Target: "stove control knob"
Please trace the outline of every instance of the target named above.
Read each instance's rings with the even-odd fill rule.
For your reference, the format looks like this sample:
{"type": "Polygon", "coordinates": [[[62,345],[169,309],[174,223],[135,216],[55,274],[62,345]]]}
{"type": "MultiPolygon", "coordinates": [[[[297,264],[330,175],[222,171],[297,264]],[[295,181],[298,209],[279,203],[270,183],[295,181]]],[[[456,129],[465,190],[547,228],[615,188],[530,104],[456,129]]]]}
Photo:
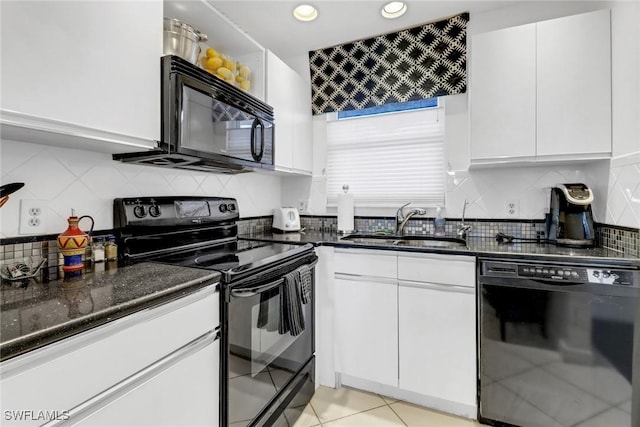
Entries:
{"type": "Polygon", "coordinates": [[[157,217],[161,215],[161,212],[159,206],[155,205],[153,205],[149,207],[149,214],[153,217],[157,217]]]}
{"type": "Polygon", "coordinates": [[[236,207],[234,203],[229,203],[227,206],[229,211],[235,211],[236,209],[236,207]]]}
{"type": "Polygon", "coordinates": [[[220,204],[219,206],[219,210],[222,214],[223,213],[227,212],[227,208],[228,209],[226,204],[220,204]]]}
{"type": "Polygon", "coordinates": [[[138,205],[134,207],[133,212],[135,217],[140,218],[144,218],[146,215],[146,211],[143,205],[138,205]]]}

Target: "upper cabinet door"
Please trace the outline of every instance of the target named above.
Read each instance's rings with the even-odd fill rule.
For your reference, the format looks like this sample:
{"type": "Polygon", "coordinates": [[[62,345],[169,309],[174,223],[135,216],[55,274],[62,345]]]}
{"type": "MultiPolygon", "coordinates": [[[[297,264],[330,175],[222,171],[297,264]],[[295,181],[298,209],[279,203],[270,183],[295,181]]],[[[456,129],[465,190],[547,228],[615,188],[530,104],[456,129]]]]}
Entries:
{"type": "Polygon", "coordinates": [[[267,51],[266,58],[267,58],[266,99],[267,103],[274,108],[275,123],[274,130],[274,137],[276,142],[275,159],[275,165],[278,170],[285,171],[291,171],[293,167],[293,131],[294,125],[293,121],[294,109],[293,100],[295,96],[295,89],[288,77],[291,72],[289,68],[286,64],[270,51],[267,51]]]}
{"type": "Polygon", "coordinates": [[[311,105],[311,91],[310,82],[306,80],[296,72],[292,79],[292,83],[295,87],[296,93],[296,97],[294,103],[293,119],[294,125],[292,139],[294,145],[293,154],[293,170],[298,173],[307,175],[311,174],[313,167],[312,116],[311,105]]]}
{"type": "Polygon", "coordinates": [[[538,23],[537,40],[538,47],[537,64],[537,149],[538,155],[611,153],[611,30],[609,9],[573,16],[538,23]]]}
{"type": "Polygon", "coordinates": [[[267,60],[266,97],[267,103],[274,108],[275,122],[275,163],[277,171],[306,175],[310,175],[312,170],[312,128],[311,105],[311,84],[270,51],[267,51],[267,60]]]}
{"type": "Polygon", "coordinates": [[[160,136],[160,58],[162,54],[163,1],[125,2],[95,1],[89,2],[17,2],[2,2],[2,111],[17,117],[40,119],[45,123],[67,124],[74,127],[118,134],[149,141],[158,140],[160,136]]]}
{"type": "Polygon", "coordinates": [[[530,24],[486,33],[474,36],[471,43],[470,108],[471,132],[471,158],[475,160],[535,156],[536,120],[536,65],[535,24],[530,24]]]}

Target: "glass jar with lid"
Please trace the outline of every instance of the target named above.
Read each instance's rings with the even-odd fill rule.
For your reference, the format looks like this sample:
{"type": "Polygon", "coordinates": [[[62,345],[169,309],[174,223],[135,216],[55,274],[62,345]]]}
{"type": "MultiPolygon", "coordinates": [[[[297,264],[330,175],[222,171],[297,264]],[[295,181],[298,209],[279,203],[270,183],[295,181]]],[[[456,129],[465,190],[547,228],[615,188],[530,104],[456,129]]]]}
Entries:
{"type": "Polygon", "coordinates": [[[104,237],[95,237],[91,246],[92,251],[91,252],[91,260],[97,263],[105,261],[105,254],[104,237]]]}
{"type": "Polygon", "coordinates": [[[109,235],[104,245],[105,255],[105,259],[108,261],[117,261],[118,252],[117,248],[116,239],[114,235],[109,235]]]}

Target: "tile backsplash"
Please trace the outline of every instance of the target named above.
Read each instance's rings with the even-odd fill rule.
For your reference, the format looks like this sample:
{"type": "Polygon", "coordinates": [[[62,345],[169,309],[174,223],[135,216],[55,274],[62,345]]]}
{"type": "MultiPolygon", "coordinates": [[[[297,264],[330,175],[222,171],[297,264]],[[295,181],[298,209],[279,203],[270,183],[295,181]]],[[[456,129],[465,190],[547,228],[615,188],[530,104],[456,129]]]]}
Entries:
{"type": "Polygon", "coordinates": [[[0,144],[1,152],[1,183],[24,182],[26,186],[12,195],[0,211],[0,238],[18,236],[20,223],[19,212],[21,199],[43,200],[46,207],[46,226],[43,234],[58,234],[67,228],[67,219],[73,207],[77,215],[90,215],[95,219],[95,230],[113,229],[113,199],[120,197],[179,195],[236,196],[242,217],[270,215],[273,208],[281,204],[280,176],[256,172],[233,175],[205,173],[126,164],[113,161],[110,154],[53,147],[44,145],[2,140],[0,144]]]}
{"type": "MultiPolygon", "coordinates": [[[[44,238],[27,242],[28,238],[8,239],[20,242],[0,245],[0,266],[19,262],[36,263],[44,258],[46,262],[37,276],[39,280],[50,281],[62,277],[61,266],[63,261],[55,239],[44,238]]],[[[472,219],[464,222],[473,226],[468,237],[479,237],[492,238],[499,232],[519,238],[537,239],[545,237],[544,223],[540,221],[492,221],[472,219]]],[[[596,224],[596,238],[598,245],[614,250],[625,256],[640,257],[640,231],[623,227],[612,226],[604,224],[596,224]]],[[[393,232],[395,225],[395,219],[386,217],[355,217],[356,231],[368,233],[383,231],[393,232]]],[[[253,235],[271,232],[272,216],[263,216],[250,218],[238,221],[238,231],[240,235],[253,235]]],[[[337,218],[333,216],[305,216],[301,216],[301,224],[307,231],[337,232],[337,218]]],[[[431,234],[433,230],[433,218],[413,218],[407,224],[406,233],[410,235],[431,234]]],[[[448,236],[454,236],[461,221],[456,219],[447,219],[446,232],[448,236]]],[[[117,262],[87,264],[90,268],[117,269],[117,262]]]]}

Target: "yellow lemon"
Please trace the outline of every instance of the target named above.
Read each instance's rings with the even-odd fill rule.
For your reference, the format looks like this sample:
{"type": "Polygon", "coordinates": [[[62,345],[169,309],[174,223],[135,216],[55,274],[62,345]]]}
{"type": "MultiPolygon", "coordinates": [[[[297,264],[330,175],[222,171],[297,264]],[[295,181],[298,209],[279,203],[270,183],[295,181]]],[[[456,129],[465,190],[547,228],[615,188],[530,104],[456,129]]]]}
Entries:
{"type": "Polygon", "coordinates": [[[241,83],[245,80],[242,76],[238,75],[237,75],[235,79],[237,81],[235,82],[241,83]]]}
{"type": "Polygon", "coordinates": [[[206,55],[208,58],[212,58],[218,55],[215,49],[212,48],[208,48],[206,51],[206,55]]]}
{"type": "Polygon", "coordinates": [[[240,88],[244,90],[245,91],[249,91],[250,89],[250,81],[246,80],[242,82],[240,82],[240,88]]]}
{"type": "Polygon", "coordinates": [[[227,59],[224,60],[223,65],[226,68],[233,72],[236,70],[236,64],[231,60],[227,58],[227,59]]]}
{"type": "Polygon", "coordinates": [[[222,76],[223,76],[223,79],[231,79],[233,78],[233,74],[231,70],[223,66],[224,67],[220,67],[217,69],[217,73],[222,76]]]}
{"type": "Polygon", "coordinates": [[[241,66],[238,71],[240,76],[241,76],[245,79],[248,79],[249,77],[250,71],[249,67],[245,66],[241,66]]]}
{"type": "Polygon", "coordinates": [[[207,58],[205,68],[216,70],[222,65],[222,60],[221,58],[216,56],[216,57],[207,58]]]}

